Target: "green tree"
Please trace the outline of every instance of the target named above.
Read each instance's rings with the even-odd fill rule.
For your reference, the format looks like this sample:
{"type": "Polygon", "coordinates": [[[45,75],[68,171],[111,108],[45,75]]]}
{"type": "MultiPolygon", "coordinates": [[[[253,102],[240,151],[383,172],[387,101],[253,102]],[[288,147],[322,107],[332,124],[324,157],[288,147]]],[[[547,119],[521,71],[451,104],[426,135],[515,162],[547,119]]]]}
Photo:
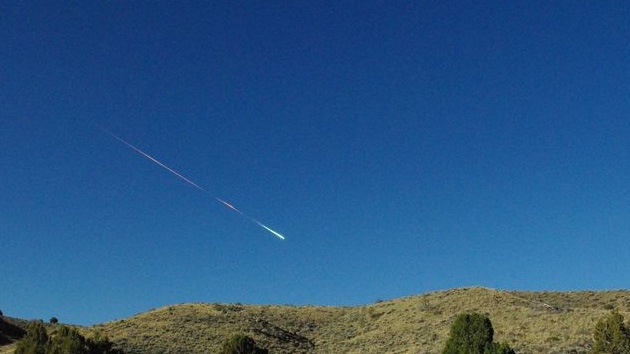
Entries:
{"type": "Polygon", "coordinates": [[[15,354],[123,354],[123,351],[113,348],[113,344],[105,337],[98,335],[93,339],[87,339],[80,334],[76,329],[65,326],[60,326],[48,336],[42,321],[29,323],[26,334],[17,344],[15,354]]]}
{"type": "Polygon", "coordinates": [[[51,338],[47,354],[87,354],[87,347],[85,338],[75,329],[63,326],[51,338]]]}
{"type": "Polygon", "coordinates": [[[99,333],[97,333],[94,338],[88,339],[88,345],[90,349],[90,354],[111,353],[113,344],[109,340],[107,336],[104,336],[99,333]]]}
{"type": "Polygon", "coordinates": [[[88,353],[91,354],[123,354],[123,351],[119,349],[113,348],[113,343],[109,341],[109,338],[105,335],[100,334],[102,333],[97,333],[94,338],[87,339],[88,353]]]}
{"type": "Polygon", "coordinates": [[[267,354],[268,350],[257,347],[255,341],[251,337],[244,335],[235,335],[224,342],[221,349],[220,354],[267,354]]]}
{"type": "Polygon", "coordinates": [[[630,354],[630,330],[624,324],[624,319],[622,315],[615,311],[614,311],[605,318],[598,321],[595,327],[594,334],[594,346],[591,352],[593,354],[630,354]]]}
{"type": "Polygon", "coordinates": [[[483,354],[493,341],[493,335],[494,333],[491,322],[487,317],[477,313],[459,315],[455,320],[450,330],[450,335],[442,354],[483,354]]]}
{"type": "Polygon", "coordinates": [[[46,330],[42,322],[32,322],[28,324],[26,335],[22,339],[18,341],[16,349],[15,354],[47,354],[47,350],[49,339],[46,330]]]}
{"type": "Polygon", "coordinates": [[[52,324],[57,324],[59,322],[57,318],[55,317],[50,317],[52,318],[48,321],[52,324]]]}
{"type": "Polygon", "coordinates": [[[493,340],[494,331],[490,319],[483,315],[476,313],[470,314],[461,314],[455,320],[450,330],[450,335],[442,354],[514,354],[515,352],[506,343],[494,343],[493,340]]]}

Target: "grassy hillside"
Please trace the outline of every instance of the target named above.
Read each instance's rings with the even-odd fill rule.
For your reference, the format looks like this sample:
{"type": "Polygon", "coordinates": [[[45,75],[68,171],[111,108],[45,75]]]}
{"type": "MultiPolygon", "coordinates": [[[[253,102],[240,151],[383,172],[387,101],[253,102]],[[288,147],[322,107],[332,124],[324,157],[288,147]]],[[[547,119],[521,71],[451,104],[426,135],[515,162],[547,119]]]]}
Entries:
{"type": "Polygon", "coordinates": [[[457,314],[474,311],[488,315],[493,322],[496,340],[507,342],[520,353],[582,353],[590,349],[593,328],[597,320],[604,317],[614,308],[630,321],[630,291],[584,292],[511,292],[480,288],[463,288],[431,293],[356,307],[274,306],[262,306],[231,304],[187,304],[164,307],[121,320],[95,326],[85,330],[105,333],[128,353],[146,354],[175,353],[211,353],[216,351],[224,339],[235,333],[245,333],[254,338],[259,345],[276,353],[439,353],[446,340],[451,323],[457,314]]]}
{"type": "Polygon", "coordinates": [[[10,354],[14,353],[15,349],[16,349],[16,345],[14,343],[12,344],[11,344],[0,346],[0,354],[10,354]]]}

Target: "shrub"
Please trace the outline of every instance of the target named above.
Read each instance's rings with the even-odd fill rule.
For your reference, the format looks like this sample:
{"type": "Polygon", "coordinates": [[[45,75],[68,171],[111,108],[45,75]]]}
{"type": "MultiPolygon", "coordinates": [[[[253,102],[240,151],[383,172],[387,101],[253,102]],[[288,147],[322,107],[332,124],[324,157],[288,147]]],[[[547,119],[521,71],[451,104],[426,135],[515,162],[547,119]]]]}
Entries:
{"type": "Polygon", "coordinates": [[[450,331],[450,336],[446,344],[443,354],[483,354],[486,348],[492,343],[494,334],[491,322],[487,317],[477,313],[471,314],[463,314],[458,316],[455,320],[450,331]]]}
{"type": "Polygon", "coordinates": [[[244,335],[235,335],[224,342],[220,352],[222,354],[267,354],[268,350],[257,347],[255,341],[251,337],[244,335]]]}
{"type": "Polygon", "coordinates": [[[65,326],[59,326],[49,337],[42,322],[31,322],[28,326],[26,335],[18,342],[15,354],[122,354],[122,350],[112,349],[112,343],[108,341],[106,337],[97,336],[94,340],[84,338],[76,329],[65,326]]]}
{"type": "Polygon", "coordinates": [[[57,324],[59,322],[57,318],[55,317],[51,317],[49,321],[52,324],[57,324]]]}
{"type": "Polygon", "coordinates": [[[88,346],[90,349],[90,354],[97,353],[116,353],[112,348],[114,344],[110,342],[108,337],[101,334],[102,333],[97,333],[94,338],[88,339],[87,338],[88,346]]]}
{"type": "Polygon", "coordinates": [[[63,326],[62,326],[52,338],[47,352],[49,354],[87,354],[88,351],[85,338],[79,334],[77,330],[63,326]]]}
{"type": "Polygon", "coordinates": [[[610,315],[603,319],[599,320],[595,327],[593,336],[594,340],[594,346],[591,352],[593,354],[630,354],[630,330],[624,324],[624,319],[622,315],[615,311],[613,311],[610,315]]]}
{"type": "Polygon", "coordinates": [[[458,316],[451,327],[450,334],[442,354],[514,354],[514,351],[506,343],[494,343],[493,340],[494,331],[490,319],[482,314],[474,313],[470,314],[463,314],[458,316]]]}
{"type": "Polygon", "coordinates": [[[35,321],[28,324],[27,329],[27,333],[18,343],[14,354],[46,354],[49,339],[45,328],[43,324],[35,321]]]}

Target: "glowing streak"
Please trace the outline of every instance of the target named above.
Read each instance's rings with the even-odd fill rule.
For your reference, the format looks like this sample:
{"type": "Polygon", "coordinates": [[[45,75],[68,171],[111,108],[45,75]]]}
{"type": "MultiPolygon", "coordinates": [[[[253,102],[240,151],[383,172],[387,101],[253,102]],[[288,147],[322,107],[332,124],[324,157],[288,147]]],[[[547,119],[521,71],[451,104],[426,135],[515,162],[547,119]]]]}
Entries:
{"type": "Polygon", "coordinates": [[[263,228],[279,238],[283,240],[285,240],[285,237],[281,234],[275,231],[261,223],[255,220],[253,220],[254,222],[263,228]]]}
{"type": "Polygon", "coordinates": [[[104,131],[116,139],[132,149],[156,164],[161,167],[165,169],[186,182],[196,188],[204,192],[209,193],[206,190],[174,170],[165,165],[161,162],[148,154],[119,137],[108,131],[104,131]]]}
{"type": "Polygon", "coordinates": [[[181,174],[140,149],[109,131],[99,126],[101,130],[149,160],[166,170],[184,181],[195,188],[207,194],[218,202],[222,204],[243,216],[248,218],[254,223],[261,227],[280,239],[285,240],[284,236],[251,217],[242,212],[233,205],[224,200],[213,195],[209,192],[181,174]]]}
{"type": "Polygon", "coordinates": [[[219,198],[215,197],[216,200],[230,208],[238,213],[242,215],[244,215],[243,213],[231,204],[219,198]]]}

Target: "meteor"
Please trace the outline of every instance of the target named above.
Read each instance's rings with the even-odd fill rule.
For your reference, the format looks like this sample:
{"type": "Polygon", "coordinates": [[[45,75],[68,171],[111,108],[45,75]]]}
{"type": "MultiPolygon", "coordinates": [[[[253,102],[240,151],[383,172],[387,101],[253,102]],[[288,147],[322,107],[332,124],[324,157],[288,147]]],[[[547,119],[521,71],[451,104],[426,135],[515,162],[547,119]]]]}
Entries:
{"type": "Polygon", "coordinates": [[[196,189],[205,193],[216,201],[229,208],[235,212],[243,216],[280,239],[285,241],[285,237],[281,234],[277,232],[250,216],[245,214],[233,205],[222,199],[213,195],[208,191],[186,177],[140,149],[123,139],[111,132],[101,127],[98,128],[104,132],[144,157],[177,177],[196,189]]]}
{"type": "Polygon", "coordinates": [[[243,213],[231,204],[219,198],[214,198],[218,201],[236,212],[242,215],[244,215],[243,213]]]}
{"type": "Polygon", "coordinates": [[[263,228],[279,238],[283,240],[285,240],[285,237],[281,234],[275,231],[270,228],[259,222],[254,219],[251,220],[263,228]]]}

